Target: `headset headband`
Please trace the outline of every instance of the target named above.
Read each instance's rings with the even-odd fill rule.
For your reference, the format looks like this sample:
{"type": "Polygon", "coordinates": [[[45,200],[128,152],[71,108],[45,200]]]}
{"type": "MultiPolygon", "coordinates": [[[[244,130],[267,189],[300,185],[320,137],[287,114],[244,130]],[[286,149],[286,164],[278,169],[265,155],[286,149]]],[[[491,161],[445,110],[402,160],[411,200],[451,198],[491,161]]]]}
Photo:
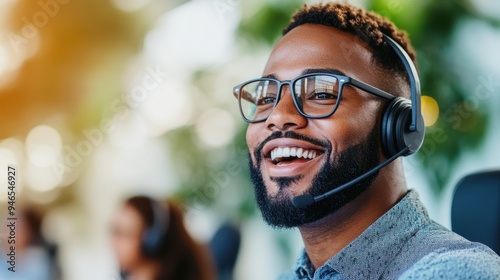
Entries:
{"type": "Polygon", "coordinates": [[[410,86],[411,101],[412,105],[411,111],[411,123],[409,129],[411,132],[418,131],[422,124],[418,123],[422,120],[419,116],[421,110],[421,106],[420,102],[421,96],[420,82],[416,68],[413,62],[405,50],[397,43],[391,38],[383,33],[384,40],[393,48],[396,53],[400,58],[409,76],[410,86]]]}

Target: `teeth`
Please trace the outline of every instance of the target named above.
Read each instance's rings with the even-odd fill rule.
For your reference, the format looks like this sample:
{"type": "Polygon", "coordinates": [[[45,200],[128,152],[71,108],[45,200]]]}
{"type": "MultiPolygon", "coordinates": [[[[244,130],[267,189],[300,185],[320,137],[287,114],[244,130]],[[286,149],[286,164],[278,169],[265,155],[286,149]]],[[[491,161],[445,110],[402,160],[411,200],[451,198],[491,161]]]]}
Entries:
{"type": "Polygon", "coordinates": [[[278,148],[276,151],[276,157],[283,157],[283,149],[282,148],[278,148]]]}
{"type": "Polygon", "coordinates": [[[272,150],[270,154],[273,161],[278,158],[285,158],[292,157],[308,159],[313,159],[317,156],[317,152],[313,150],[304,150],[303,148],[289,147],[280,147],[272,150]]]}
{"type": "Polygon", "coordinates": [[[285,147],[283,150],[283,157],[290,157],[290,149],[289,147],[285,147]]]}
{"type": "Polygon", "coordinates": [[[301,148],[300,147],[297,151],[296,157],[297,156],[299,159],[301,157],[303,153],[303,149],[301,148]]]}

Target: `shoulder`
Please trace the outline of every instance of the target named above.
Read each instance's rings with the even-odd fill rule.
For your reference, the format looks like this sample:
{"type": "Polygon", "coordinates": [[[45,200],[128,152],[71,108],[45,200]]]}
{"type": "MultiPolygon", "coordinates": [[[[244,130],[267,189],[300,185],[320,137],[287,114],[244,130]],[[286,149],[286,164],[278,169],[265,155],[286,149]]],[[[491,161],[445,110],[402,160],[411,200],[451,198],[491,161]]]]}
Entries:
{"type": "Polygon", "coordinates": [[[393,261],[386,272],[389,275],[400,275],[402,279],[433,279],[437,278],[446,279],[496,279],[500,272],[500,257],[485,245],[467,240],[459,235],[448,230],[437,223],[432,222],[420,230],[406,242],[398,255],[393,261]]]}
{"type": "Polygon", "coordinates": [[[491,279],[496,279],[500,273],[500,257],[484,245],[470,242],[474,245],[469,248],[454,250],[448,250],[444,248],[430,253],[418,261],[401,276],[402,279],[491,279]]]}

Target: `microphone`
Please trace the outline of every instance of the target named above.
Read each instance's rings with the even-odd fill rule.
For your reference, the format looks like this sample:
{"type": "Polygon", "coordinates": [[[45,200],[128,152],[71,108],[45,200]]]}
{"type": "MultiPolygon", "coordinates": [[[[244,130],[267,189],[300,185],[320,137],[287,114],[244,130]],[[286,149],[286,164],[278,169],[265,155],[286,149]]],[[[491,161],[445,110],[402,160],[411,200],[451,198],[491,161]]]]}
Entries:
{"type": "Polygon", "coordinates": [[[337,193],[347,188],[348,187],[353,185],[366,178],[384,167],[395,160],[399,157],[404,154],[410,150],[409,145],[402,150],[397,153],[388,159],[367,172],[360,176],[342,185],[323,194],[318,195],[314,196],[310,194],[304,194],[297,196],[292,199],[292,204],[297,208],[303,208],[311,205],[316,202],[320,201],[337,193]]]}

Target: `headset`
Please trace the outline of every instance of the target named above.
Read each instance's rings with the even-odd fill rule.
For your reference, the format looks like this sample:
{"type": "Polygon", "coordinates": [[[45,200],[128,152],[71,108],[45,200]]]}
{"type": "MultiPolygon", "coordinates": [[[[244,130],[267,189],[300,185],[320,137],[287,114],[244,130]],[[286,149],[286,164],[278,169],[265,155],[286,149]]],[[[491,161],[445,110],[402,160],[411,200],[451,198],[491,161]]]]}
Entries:
{"type": "Polygon", "coordinates": [[[414,63],[404,49],[390,37],[384,34],[383,36],[384,40],[395,52],[401,60],[409,76],[411,100],[401,97],[397,97],[390,102],[384,110],[381,121],[381,144],[384,154],[390,158],[406,148],[408,150],[401,155],[406,156],[415,153],[421,146],[424,140],[425,128],[423,118],[421,112],[421,93],[419,77],[414,63]]]}
{"type": "Polygon", "coordinates": [[[149,203],[151,207],[152,211],[153,218],[153,222],[145,231],[142,237],[141,247],[144,254],[149,257],[153,257],[157,256],[162,251],[166,236],[168,232],[170,220],[170,214],[168,208],[161,204],[157,201],[149,197],[149,203]]]}

